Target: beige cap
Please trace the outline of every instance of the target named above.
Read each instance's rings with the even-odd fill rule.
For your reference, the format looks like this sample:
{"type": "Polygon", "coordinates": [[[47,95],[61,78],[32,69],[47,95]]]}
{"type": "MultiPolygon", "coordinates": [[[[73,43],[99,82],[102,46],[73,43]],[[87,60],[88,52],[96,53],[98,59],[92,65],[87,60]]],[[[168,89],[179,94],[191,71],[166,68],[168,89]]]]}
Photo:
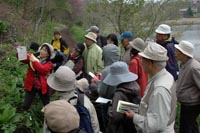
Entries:
{"type": "Polygon", "coordinates": [[[78,113],[74,106],[68,103],[67,101],[63,100],[57,100],[50,103],[44,107],[44,115],[46,122],[47,126],[53,131],[56,132],[65,133],[78,128],[79,126],[80,118],[78,113]]]}

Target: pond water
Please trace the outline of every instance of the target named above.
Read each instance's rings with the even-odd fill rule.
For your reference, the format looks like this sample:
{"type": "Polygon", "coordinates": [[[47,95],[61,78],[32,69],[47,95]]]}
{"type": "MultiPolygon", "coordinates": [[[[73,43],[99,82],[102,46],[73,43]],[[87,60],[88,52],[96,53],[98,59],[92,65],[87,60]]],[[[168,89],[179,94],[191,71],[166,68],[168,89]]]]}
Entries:
{"type": "Polygon", "coordinates": [[[176,26],[172,26],[172,29],[173,33],[171,34],[175,35],[176,39],[176,40],[181,41],[181,40],[185,40],[189,41],[195,45],[195,49],[194,54],[195,57],[200,58],[200,25],[178,25],[176,26]]]}

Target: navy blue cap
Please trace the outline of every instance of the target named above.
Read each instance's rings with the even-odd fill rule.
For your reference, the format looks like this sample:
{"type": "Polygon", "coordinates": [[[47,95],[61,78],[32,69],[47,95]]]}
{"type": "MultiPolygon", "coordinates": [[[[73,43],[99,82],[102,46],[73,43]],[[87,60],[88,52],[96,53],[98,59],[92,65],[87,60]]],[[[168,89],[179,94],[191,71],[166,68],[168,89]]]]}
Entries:
{"type": "Polygon", "coordinates": [[[133,36],[131,32],[130,31],[126,31],[124,32],[120,35],[119,40],[122,40],[127,38],[128,39],[133,39],[133,36]]]}

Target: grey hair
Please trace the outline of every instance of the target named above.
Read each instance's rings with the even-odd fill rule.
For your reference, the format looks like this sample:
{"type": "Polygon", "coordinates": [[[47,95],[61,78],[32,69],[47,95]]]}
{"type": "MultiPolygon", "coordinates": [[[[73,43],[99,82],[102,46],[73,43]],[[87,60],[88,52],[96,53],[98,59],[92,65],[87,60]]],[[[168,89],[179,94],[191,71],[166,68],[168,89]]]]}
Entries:
{"type": "Polygon", "coordinates": [[[165,68],[167,64],[166,61],[153,61],[155,65],[156,66],[160,68],[165,68]]]}

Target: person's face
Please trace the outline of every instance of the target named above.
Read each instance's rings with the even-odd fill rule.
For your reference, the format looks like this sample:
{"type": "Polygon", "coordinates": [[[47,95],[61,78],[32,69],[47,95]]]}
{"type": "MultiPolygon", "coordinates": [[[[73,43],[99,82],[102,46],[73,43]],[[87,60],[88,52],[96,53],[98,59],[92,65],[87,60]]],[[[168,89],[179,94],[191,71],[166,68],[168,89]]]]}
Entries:
{"type": "Polygon", "coordinates": [[[75,56],[79,55],[79,53],[76,48],[73,48],[72,55],[75,56]]]}
{"type": "Polygon", "coordinates": [[[87,38],[85,38],[85,42],[87,46],[87,47],[91,46],[94,42],[91,40],[87,38]]]}
{"type": "Polygon", "coordinates": [[[47,49],[47,46],[43,46],[40,51],[40,56],[42,59],[50,57],[49,56],[47,49]]]}
{"type": "Polygon", "coordinates": [[[128,45],[130,41],[128,38],[124,38],[126,39],[121,40],[121,43],[123,46],[124,47],[128,45]]]}
{"type": "Polygon", "coordinates": [[[166,35],[164,34],[162,34],[156,33],[156,41],[161,42],[165,40],[166,39],[166,35]]]}
{"type": "Polygon", "coordinates": [[[151,68],[152,64],[151,60],[149,60],[145,58],[142,57],[142,65],[145,72],[148,73],[150,70],[150,66],[151,68]]]}
{"type": "Polygon", "coordinates": [[[60,38],[60,35],[59,34],[55,34],[54,37],[56,40],[60,38]]]}
{"type": "Polygon", "coordinates": [[[180,50],[176,49],[175,50],[175,56],[178,61],[182,61],[183,57],[183,55],[180,50]]]}

